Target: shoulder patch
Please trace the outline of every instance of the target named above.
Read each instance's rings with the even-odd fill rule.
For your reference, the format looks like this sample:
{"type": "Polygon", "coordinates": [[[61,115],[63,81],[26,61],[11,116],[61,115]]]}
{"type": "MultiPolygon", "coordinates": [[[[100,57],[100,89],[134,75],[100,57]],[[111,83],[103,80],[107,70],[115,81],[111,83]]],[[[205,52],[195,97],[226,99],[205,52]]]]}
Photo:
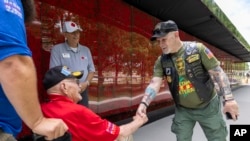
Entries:
{"type": "Polygon", "coordinates": [[[209,59],[212,59],[210,58],[214,57],[213,53],[207,48],[206,47],[205,52],[206,54],[209,59]]]}
{"type": "Polygon", "coordinates": [[[191,55],[192,54],[198,53],[199,51],[196,45],[196,42],[190,42],[192,43],[187,43],[187,45],[185,51],[187,55],[191,55]]]}

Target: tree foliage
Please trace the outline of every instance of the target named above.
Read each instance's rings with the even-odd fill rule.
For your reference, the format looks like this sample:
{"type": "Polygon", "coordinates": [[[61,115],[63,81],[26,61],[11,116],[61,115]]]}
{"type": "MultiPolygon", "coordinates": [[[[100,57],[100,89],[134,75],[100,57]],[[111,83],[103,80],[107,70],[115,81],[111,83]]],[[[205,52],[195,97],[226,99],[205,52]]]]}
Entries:
{"type": "Polygon", "coordinates": [[[214,1],[215,0],[202,0],[202,1],[214,15],[216,17],[217,17],[220,22],[232,33],[235,37],[246,49],[250,50],[250,46],[245,39],[239,32],[237,29],[232,23],[229,19],[220,8],[214,1]]]}

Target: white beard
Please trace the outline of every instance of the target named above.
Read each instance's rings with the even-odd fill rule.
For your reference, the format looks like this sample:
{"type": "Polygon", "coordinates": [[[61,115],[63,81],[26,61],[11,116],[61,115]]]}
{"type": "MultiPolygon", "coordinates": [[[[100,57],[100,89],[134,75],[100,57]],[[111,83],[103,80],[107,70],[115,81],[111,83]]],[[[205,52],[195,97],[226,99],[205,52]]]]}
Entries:
{"type": "Polygon", "coordinates": [[[173,52],[173,49],[172,48],[168,48],[164,50],[162,49],[163,54],[169,54],[173,52]]]}

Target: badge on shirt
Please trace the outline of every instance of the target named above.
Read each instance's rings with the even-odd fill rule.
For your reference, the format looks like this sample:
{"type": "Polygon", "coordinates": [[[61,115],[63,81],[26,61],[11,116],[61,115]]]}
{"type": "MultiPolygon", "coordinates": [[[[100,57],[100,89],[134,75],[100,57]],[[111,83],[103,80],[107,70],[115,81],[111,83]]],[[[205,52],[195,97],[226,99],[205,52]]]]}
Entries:
{"type": "Polygon", "coordinates": [[[166,68],[165,71],[166,71],[166,75],[171,75],[171,68],[166,68]]]}
{"type": "Polygon", "coordinates": [[[167,76],[166,79],[167,77],[167,82],[170,83],[172,82],[171,75],[172,75],[171,70],[171,68],[166,68],[165,71],[167,76]]]}
{"type": "Polygon", "coordinates": [[[187,62],[190,63],[194,62],[200,59],[200,55],[198,54],[193,54],[195,55],[191,55],[186,58],[187,62]]]}
{"type": "Polygon", "coordinates": [[[62,53],[63,58],[70,58],[70,54],[68,53],[62,53]]]}
{"type": "Polygon", "coordinates": [[[170,83],[172,82],[171,76],[167,76],[166,79],[167,77],[167,82],[170,83]]]}

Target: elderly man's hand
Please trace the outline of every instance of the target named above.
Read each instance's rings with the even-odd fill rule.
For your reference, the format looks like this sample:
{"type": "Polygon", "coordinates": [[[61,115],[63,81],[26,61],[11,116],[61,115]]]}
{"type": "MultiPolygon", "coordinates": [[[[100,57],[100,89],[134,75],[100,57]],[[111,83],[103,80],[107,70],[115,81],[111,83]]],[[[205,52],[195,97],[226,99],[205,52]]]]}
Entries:
{"type": "Polygon", "coordinates": [[[133,118],[133,120],[137,120],[142,122],[142,124],[145,124],[148,120],[148,118],[146,114],[144,113],[143,113],[140,115],[136,114],[133,118]]]}

